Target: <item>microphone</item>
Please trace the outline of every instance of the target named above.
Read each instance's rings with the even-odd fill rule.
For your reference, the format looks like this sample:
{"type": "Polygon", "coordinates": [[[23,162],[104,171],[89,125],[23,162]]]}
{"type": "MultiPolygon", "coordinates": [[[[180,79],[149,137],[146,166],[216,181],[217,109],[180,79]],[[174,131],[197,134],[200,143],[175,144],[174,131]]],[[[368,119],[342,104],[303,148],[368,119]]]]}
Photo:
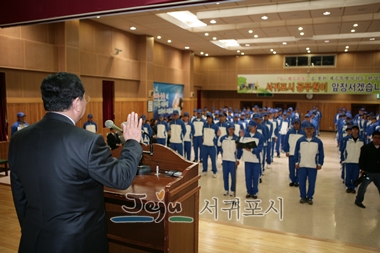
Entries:
{"type": "Polygon", "coordinates": [[[115,123],[111,120],[106,120],[105,123],[104,123],[107,128],[111,128],[115,129],[120,132],[124,132],[123,131],[121,128],[114,124],[115,123]]]}

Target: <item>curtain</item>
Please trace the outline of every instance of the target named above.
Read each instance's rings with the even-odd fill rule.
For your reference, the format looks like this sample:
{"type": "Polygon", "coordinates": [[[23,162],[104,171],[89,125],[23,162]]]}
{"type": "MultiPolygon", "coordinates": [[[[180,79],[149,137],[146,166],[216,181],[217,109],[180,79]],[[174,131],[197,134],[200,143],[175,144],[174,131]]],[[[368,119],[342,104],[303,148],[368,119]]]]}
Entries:
{"type": "Polygon", "coordinates": [[[102,84],[103,104],[103,122],[107,121],[105,120],[110,120],[114,121],[115,116],[114,113],[114,81],[107,81],[103,80],[102,84]]]}
{"type": "Polygon", "coordinates": [[[5,73],[0,73],[0,141],[7,141],[8,123],[7,119],[6,106],[6,92],[5,73]]]}

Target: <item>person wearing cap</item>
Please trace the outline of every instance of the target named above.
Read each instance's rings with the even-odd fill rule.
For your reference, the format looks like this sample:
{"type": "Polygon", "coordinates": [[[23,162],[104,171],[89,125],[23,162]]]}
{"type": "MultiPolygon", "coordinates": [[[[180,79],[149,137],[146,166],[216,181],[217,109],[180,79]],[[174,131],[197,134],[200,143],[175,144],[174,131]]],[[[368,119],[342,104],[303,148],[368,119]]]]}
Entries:
{"type": "Polygon", "coordinates": [[[17,116],[17,120],[11,127],[11,136],[18,131],[28,126],[29,124],[25,121],[25,117],[26,115],[22,112],[18,112],[16,116],[17,116]]]}
{"type": "Polygon", "coordinates": [[[96,122],[93,121],[93,116],[92,114],[88,114],[87,116],[87,120],[83,125],[83,129],[85,129],[91,132],[96,133],[97,131],[97,126],[96,122]]]}
{"type": "Polygon", "coordinates": [[[211,112],[206,115],[207,119],[206,124],[204,124],[203,129],[203,141],[201,151],[201,156],[203,161],[202,165],[203,165],[202,175],[205,176],[207,175],[208,165],[208,157],[210,157],[211,161],[213,176],[215,179],[217,172],[216,162],[217,150],[217,140],[219,132],[219,129],[217,125],[213,123],[213,118],[211,112]]]}
{"type": "Polygon", "coordinates": [[[340,157],[340,162],[344,168],[344,181],[346,188],[346,193],[356,193],[355,189],[356,187],[354,181],[358,178],[360,169],[359,168],[359,161],[360,151],[361,147],[365,145],[364,139],[359,136],[359,129],[358,125],[347,126],[347,129],[351,129],[351,134],[350,134],[343,138],[340,147],[341,154],[340,157]]]}
{"type": "Polygon", "coordinates": [[[164,115],[160,113],[159,118],[156,126],[157,128],[157,132],[156,137],[157,143],[162,145],[167,146],[167,141],[168,137],[169,127],[168,123],[164,120],[164,115]]]}
{"type": "Polygon", "coordinates": [[[242,150],[236,148],[236,143],[238,136],[234,134],[234,125],[230,124],[227,129],[228,134],[225,135],[220,138],[221,146],[222,162],[223,160],[222,167],[223,172],[224,190],[224,196],[231,195],[229,196],[234,196],[235,189],[236,175],[236,169],[239,164],[239,160],[242,154],[242,150]],[[231,186],[229,189],[229,177],[231,174],[231,186]]]}
{"type": "Polygon", "coordinates": [[[183,139],[187,132],[186,127],[184,123],[180,118],[179,120],[179,111],[174,109],[173,114],[173,118],[170,122],[169,124],[170,134],[170,145],[169,143],[170,148],[177,152],[182,156],[183,156],[184,150],[183,139]]]}
{"type": "Polygon", "coordinates": [[[320,123],[322,119],[322,112],[320,111],[318,106],[316,106],[318,105],[314,106],[314,110],[316,114],[316,117],[315,117],[318,121],[318,127],[316,129],[316,133],[318,137],[320,134],[320,128],[319,130],[320,123]]]}
{"type": "Polygon", "coordinates": [[[202,117],[202,111],[203,110],[199,109],[197,111],[197,118],[192,121],[194,127],[193,144],[194,154],[194,158],[193,162],[196,162],[201,160],[201,152],[203,137],[203,126],[204,126],[206,122],[202,117]]]}
{"type": "Polygon", "coordinates": [[[338,144],[340,147],[342,140],[346,135],[347,122],[349,122],[350,125],[352,125],[352,118],[351,114],[347,113],[344,115],[346,116],[344,120],[340,122],[342,123],[340,125],[339,123],[338,134],[338,144]]]}
{"type": "Polygon", "coordinates": [[[289,186],[299,187],[298,173],[298,170],[296,170],[294,157],[295,147],[297,142],[301,137],[306,136],[306,135],[305,131],[301,129],[301,124],[299,119],[298,118],[294,120],[293,128],[288,131],[285,137],[283,149],[286,154],[286,157],[288,157],[289,181],[290,180],[289,186]]]}
{"type": "Polygon", "coordinates": [[[150,140],[153,135],[153,131],[145,115],[141,115],[142,123],[142,128],[141,128],[143,133],[141,139],[142,137],[142,142],[147,145],[150,144],[150,140]]]}
{"type": "Polygon", "coordinates": [[[355,121],[353,122],[358,122],[360,116],[362,116],[365,110],[365,108],[361,107],[363,108],[360,108],[358,113],[355,115],[353,120],[355,121]]]}
{"type": "Polygon", "coordinates": [[[380,130],[380,123],[377,119],[377,117],[372,117],[371,123],[369,127],[368,126],[367,135],[368,136],[367,139],[369,139],[369,142],[372,138],[372,134],[376,131],[380,130]]]}
{"type": "MultiPolygon", "coordinates": [[[[277,158],[280,158],[280,151],[283,151],[283,147],[285,140],[284,140],[289,128],[289,120],[288,120],[286,112],[285,112],[281,115],[281,119],[279,127],[279,143],[280,143],[276,148],[277,158]]],[[[280,119],[280,116],[279,117],[280,119]]]]}
{"type": "Polygon", "coordinates": [[[380,195],[380,131],[374,131],[371,142],[361,147],[359,159],[359,166],[362,176],[364,173],[365,177],[358,189],[358,190],[354,204],[362,208],[366,208],[365,207],[362,202],[364,201],[364,196],[367,188],[370,183],[373,182],[377,188],[380,195]]]}
{"type": "Polygon", "coordinates": [[[315,186],[317,174],[317,171],[321,169],[323,165],[324,161],[324,150],[322,141],[318,138],[314,136],[315,126],[311,123],[306,123],[305,128],[306,136],[303,136],[297,140],[295,148],[294,155],[295,166],[298,171],[299,184],[300,196],[301,197],[300,202],[302,204],[308,202],[311,206],[313,203],[313,198],[315,190],[315,186]],[[306,192],[306,182],[308,182],[308,189],[306,192]]]}
{"type": "Polygon", "coordinates": [[[263,150],[265,140],[264,136],[257,131],[257,124],[255,120],[251,120],[248,125],[249,132],[247,130],[242,137],[239,137],[238,142],[242,143],[255,142],[257,147],[252,149],[247,148],[243,149],[241,158],[244,162],[245,172],[245,177],[247,193],[246,198],[252,198],[257,199],[257,194],[259,190],[259,183],[261,172],[261,161],[262,157],[261,154],[263,150]]]}
{"type": "Polygon", "coordinates": [[[246,114],[245,112],[241,112],[239,121],[243,126],[244,131],[246,129],[249,122],[250,121],[246,119],[246,114]]]}
{"type": "Polygon", "coordinates": [[[274,110],[270,110],[268,113],[268,120],[272,123],[273,127],[273,131],[271,145],[271,152],[270,154],[271,162],[273,162],[274,153],[275,145],[278,139],[279,135],[279,130],[278,126],[279,126],[277,119],[273,118],[274,116],[274,110]]]}
{"type": "Polygon", "coordinates": [[[188,112],[185,112],[182,118],[184,123],[186,127],[186,133],[184,136],[184,157],[188,160],[189,160],[190,162],[191,158],[192,138],[194,134],[195,130],[194,131],[194,126],[190,121],[190,116],[188,112]]]}
{"type": "Polygon", "coordinates": [[[239,118],[239,114],[237,113],[235,113],[233,117],[233,120],[231,124],[233,124],[235,128],[235,135],[240,136],[240,132],[245,129],[243,125],[240,121],[239,118]]]}
{"type": "Polygon", "coordinates": [[[230,123],[227,122],[226,114],[222,112],[219,116],[219,122],[215,124],[218,126],[219,130],[219,136],[217,142],[217,155],[222,152],[221,142],[221,138],[227,134],[227,129],[230,124],[230,123]]]}
{"type": "Polygon", "coordinates": [[[216,110],[212,113],[213,117],[213,120],[216,125],[219,121],[220,119],[220,114],[218,110],[216,110]]]}

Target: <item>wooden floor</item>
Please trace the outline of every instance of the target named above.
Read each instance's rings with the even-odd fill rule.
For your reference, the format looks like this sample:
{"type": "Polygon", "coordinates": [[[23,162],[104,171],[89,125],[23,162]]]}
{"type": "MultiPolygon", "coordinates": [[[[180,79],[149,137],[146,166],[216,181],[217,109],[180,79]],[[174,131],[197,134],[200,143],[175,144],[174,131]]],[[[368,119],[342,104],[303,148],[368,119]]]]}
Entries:
{"type": "MultiPolygon", "coordinates": [[[[361,253],[379,252],[379,249],[360,246],[338,241],[317,239],[305,236],[287,233],[254,228],[247,226],[234,225],[218,222],[203,220],[199,220],[199,226],[200,230],[199,235],[199,253],[225,253],[252,252],[263,252],[267,253],[276,252],[303,252],[307,253],[316,252],[340,252],[351,253],[363,252],[361,253]]],[[[17,252],[20,235],[20,230],[12,199],[10,187],[9,185],[0,184],[0,253],[13,253],[17,252]]]]}

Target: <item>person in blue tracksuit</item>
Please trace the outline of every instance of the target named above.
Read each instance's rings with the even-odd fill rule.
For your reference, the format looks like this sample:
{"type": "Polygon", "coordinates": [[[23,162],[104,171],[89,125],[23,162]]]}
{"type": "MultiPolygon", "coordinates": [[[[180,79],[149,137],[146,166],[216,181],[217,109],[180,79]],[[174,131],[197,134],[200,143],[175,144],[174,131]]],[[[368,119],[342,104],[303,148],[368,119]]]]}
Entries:
{"type": "Polygon", "coordinates": [[[283,151],[284,139],[286,135],[289,128],[289,124],[290,124],[289,120],[287,118],[287,114],[284,112],[282,115],[281,124],[280,122],[279,131],[280,145],[277,146],[278,151],[276,150],[279,158],[280,156],[280,152],[279,154],[280,148],[281,145],[281,151],[283,151]]]}
{"type": "Polygon", "coordinates": [[[186,134],[186,127],[184,123],[180,118],[179,120],[179,111],[174,109],[173,114],[173,118],[170,122],[169,126],[170,130],[170,148],[178,152],[182,157],[183,155],[184,149],[183,142],[183,138],[186,134]]]}
{"type": "Polygon", "coordinates": [[[270,166],[272,162],[272,156],[271,158],[272,152],[272,138],[274,133],[274,129],[273,124],[269,119],[269,117],[268,113],[264,113],[263,115],[264,117],[263,124],[267,127],[268,133],[268,137],[266,149],[265,155],[264,159],[266,160],[267,166],[266,168],[270,169],[270,166]]]}
{"type": "Polygon", "coordinates": [[[157,136],[156,134],[157,143],[166,146],[167,144],[167,139],[169,130],[169,126],[167,122],[164,120],[164,116],[165,115],[161,114],[159,115],[159,119],[157,123],[157,136]]]}
{"type": "Polygon", "coordinates": [[[220,134],[219,135],[217,143],[217,155],[222,152],[221,142],[221,138],[227,134],[227,129],[230,124],[230,123],[227,122],[226,114],[222,112],[219,116],[219,122],[215,124],[218,126],[220,134]]]}
{"type": "Polygon", "coordinates": [[[282,135],[281,133],[282,121],[282,117],[278,110],[274,110],[274,120],[277,120],[278,130],[277,140],[275,144],[276,156],[278,158],[280,158],[280,151],[282,135]]]}
{"type": "Polygon", "coordinates": [[[235,127],[235,135],[240,136],[240,131],[244,130],[245,129],[244,126],[239,119],[239,114],[237,113],[235,113],[233,119],[232,123],[235,127]]]}
{"type": "Polygon", "coordinates": [[[300,118],[299,120],[298,118],[294,120],[294,124],[292,129],[288,131],[287,135],[286,133],[283,149],[286,154],[288,158],[289,178],[290,180],[289,186],[299,187],[298,173],[298,170],[296,170],[295,165],[294,153],[295,149],[296,141],[307,134],[301,129],[300,118]]]}
{"type": "Polygon", "coordinates": [[[269,118],[270,123],[271,122],[273,126],[272,142],[271,152],[270,157],[271,155],[271,160],[273,163],[274,152],[275,146],[275,142],[276,144],[279,136],[279,124],[276,118],[273,118],[274,113],[272,109],[268,114],[269,118]]]}
{"type": "Polygon", "coordinates": [[[247,193],[246,198],[252,198],[257,199],[257,194],[259,190],[259,181],[261,173],[261,152],[262,152],[265,140],[264,141],[264,136],[257,131],[257,123],[253,120],[251,120],[248,125],[249,132],[245,132],[244,137],[240,137],[238,142],[245,143],[254,141],[257,147],[252,149],[247,148],[243,150],[242,157],[242,161],[244,161],[245,169],[245,177],[247,193]]]}
{"type": "MultiPolygon", "coordinates": [[[[264,124],[263,123],[263,119],[261,115],[259,114],[255,114],[257,115],[253,115],[254,122],[255,120],[257,124],[257,132],[258,132],[263,135],[264,138],[263,149],[261,153],[261,160],[260,158],[261,164],[261,171],[260,176],[262,176],[262,174],[265,170],[265,160],[266,150],[268,143],[268,141],[270,137],[268,133],[269,131],[266,125],[264,124]]],[[[260,183],[262,182],[262,178],[260,178],[260,183]]]]}
{"type": "Polygon", "coordinates": [[[217,125],[213,123],[213,118],[211,113],[206,114],[206,123],[203,127],[203,142],[201,152],[201,156],[203,160],[203,168],[202,172],[203,176],[207,176],[208,164],[208,157],[210,157],[211,161],[213,176],[215,179],[217,171],[216,162],[216,154],[217,140],[219,129],[217,125]]]}
{"type": "Polygon", "coordinates": [[[192,123],[194,127],[193,144],[194,154],[194,158],[193,162],[196,162],[201,160],[201,155],[200,155],[202,147],[203,135],[203,127],[206,122],[205,121],[202,117],[202,111],[203,110],[199,109],[197,111],[197,118],[195,118],[192,122],[192,123]]]}
{"type": "Polygon", "coordinates": [[[323,144],[321,140],[317,137],[313,137],[315,130],[315,126],[309,122],[305,127],[306,136],[300,138],[297,142],[295,148],[294,158],[296,163],[296,169],[298,169],[299,182],[300,196],[301,197],[300,202],[302,204],[308,202],[311,206],[313,203],[313,198],[315,190],[315,186],[317,174],[317,171],[321,169],[323,165],[324,161],[324,153],[323,144]],[[308,181],[308,189],[306,192],[306,181],[308,181]]]}
{"type": "Polygon", "coordinates": [[[143,123],[142,126],[142,130],[144,133],[142,135],[142,142],[145,144],[150,144],[150,139],[153,135],[153,131],[150,125],[148,120],[146,120],[146,116],[144,115],[142,115],[141,118],[143,123]]]}
{"type": "Polygon", "coordinates": [[[222,136],[220,140],[221,144],[222,159],[223,163],[222,165],[223,173],[224,187],[225,193],[224,191],[224,196],[231,195],[229,196],[234,196],[235,189],[236,175],[236,169],[239,164],[239,160],[242,154],[242,150],[236,148],[236,141],[239,137],[233,133],[235,129],[233,124],[228,126],[227,135],[222,136]],[[229,175],[231,175],[231,188],[229,188],[229,175]]]}
{"type": "Polygon", "coordinates": [[[190,116],[188,112],[185,112],[182,118],[184,123],[186,127],[186,133],[184,136],[184,157],[188,160],[190,161],[191,157],[192,139],[192,138],[194,134],[194,127],[192,123],[190,121],[190,116]]]}
{"type": "Polygon", "coordinates": [[[354,181],[359,177],[360,168],[359,167],[359,159],[361,147],[365,145],[364,139],[360,137],[359,133],[359,129],[358,125],[354,125],[350,128],[352,129],[352,133],[344,138],[341,145],[341,157],[340,159],[341,163],[345,165],[345,177],[344,179],[347,193],[356,193],[354,181]]]}

